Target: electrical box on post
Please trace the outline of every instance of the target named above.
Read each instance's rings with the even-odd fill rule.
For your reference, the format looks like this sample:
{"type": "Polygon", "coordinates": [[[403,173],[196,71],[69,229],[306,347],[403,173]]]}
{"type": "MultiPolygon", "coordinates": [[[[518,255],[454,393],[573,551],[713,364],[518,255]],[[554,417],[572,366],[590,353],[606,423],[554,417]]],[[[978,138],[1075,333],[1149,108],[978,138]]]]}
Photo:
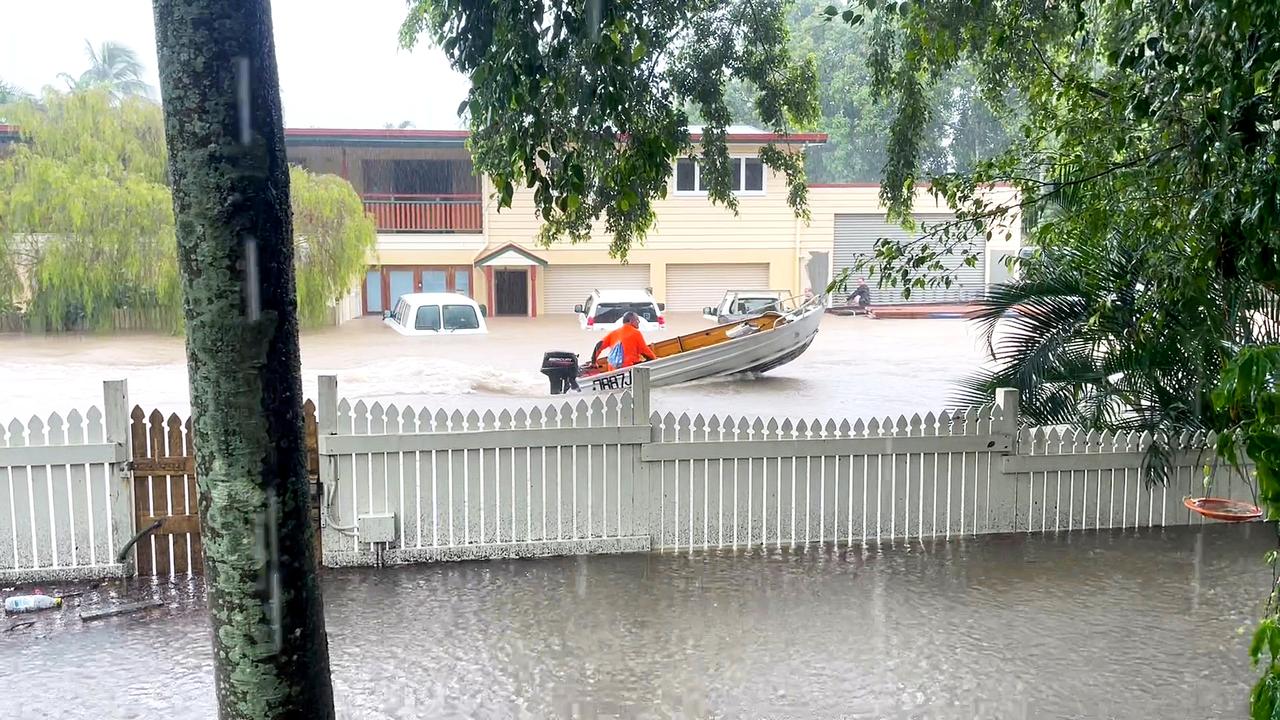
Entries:
{"type": "Polygon", "coordinates": [[[387,514],[378,514],[359,516],[357,522],[360,542],[381,543],[389,543],[395,541],[395,516],[392,512],[387,514]]]}

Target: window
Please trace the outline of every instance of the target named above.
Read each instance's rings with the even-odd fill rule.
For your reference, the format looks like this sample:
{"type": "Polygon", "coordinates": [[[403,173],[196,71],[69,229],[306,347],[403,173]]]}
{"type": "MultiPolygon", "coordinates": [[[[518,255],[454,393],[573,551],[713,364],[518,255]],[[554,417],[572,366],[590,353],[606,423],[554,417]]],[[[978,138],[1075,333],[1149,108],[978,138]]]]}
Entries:
{"type": "Polygon", "coordinates": [[[647,322],[658,322],[658,314],[654,304],[642,302],[600,302],[594,316],[597,323],[606,324],[619,321],[628,312],[634,312],[647,322]]]}
{"type": "Polygon", "coordinates": [[[696,181],[696,160],[686,159],[677,159],[676,170],[676,186],[677,192],[694,192],[696,181]]]}
{"type": "Polygon", "coordinates": [[[764,188],[764,183],[763,162],[758,158],[741,158],[742,162],[745,167],[745,183],[742,189],[745,192],[763,192],[764,188]]]}
{"type": "Polygon", "coordinates": [[[469,159],[413,159],[395,160],[371,159],[362,161],[363,189],[365,193],[387,195],[406,195],[475,194],[480,192],[479,184],[469,159]]]}
{"type": "Polygon", "coordinates": [[[396,323],[406,327],[407,325],[408,304],[403,300],[398,300],[396,307],[392,315],[392,317],[396,323]]]}
{"type": "Polygon", "coordinates": [[[425,305],[418,308],[415,321],[415,330],[422,330],[439,331],[441,326],[441,316],[440,307],[436,305],[425,305]]]}
{"type": "MultiPolygon", "coordinates": [[[[730,188],[736,193],[764,193],[764,163],[757,157],[738,157],[730,157],[730,188]]],[[[683,158],[676,161],[676,194],[699,195],[707,192],[707,187],[702,178],[700,163],[693,159],[683,158]]]]}
{"type": "Polygon", "coordinates": [[[479,328],[479,323],[474,307],[467,305],[445,305],[444,310],[444,330],[470,330],[479,328]]]}
{"type": "Polygon", "coordinates": [[[441,269],[425,269],[421,271],[419,286],[421,292],[448,292],[448,275],[446,271],[441,269]]]}
{"type": "Polygon", "coordinates": [[[395,266],[372,267],[367,271],[364,285],[366,313],[380,314],[384,308],[389,310],[395,308],[398,297],[411,292],[454,292],[470,297],[473,290],[471,280],[472,267],[468,266],[418,266],[399,265],[395,266]]]}

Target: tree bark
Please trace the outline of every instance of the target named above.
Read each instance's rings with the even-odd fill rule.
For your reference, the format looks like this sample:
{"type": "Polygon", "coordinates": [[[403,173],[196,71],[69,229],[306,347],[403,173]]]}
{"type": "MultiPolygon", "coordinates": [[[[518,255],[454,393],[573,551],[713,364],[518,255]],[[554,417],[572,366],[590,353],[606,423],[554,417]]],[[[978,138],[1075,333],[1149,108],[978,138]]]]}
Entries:
{"type": "Polygon", "coordinates": [[[201,521],[215,660],[217,701],[221,718],[334,718],[327,643],[309,519],[289,189],[269,0],[153,0],[182,286],[201,521]]]}

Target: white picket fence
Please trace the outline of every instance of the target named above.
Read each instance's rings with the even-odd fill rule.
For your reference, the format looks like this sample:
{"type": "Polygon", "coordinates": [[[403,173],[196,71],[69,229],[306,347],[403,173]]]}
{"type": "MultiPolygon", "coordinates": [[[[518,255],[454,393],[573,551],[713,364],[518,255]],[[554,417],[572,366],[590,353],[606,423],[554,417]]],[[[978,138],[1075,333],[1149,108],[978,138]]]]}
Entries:
{"type": "MultiPolygon", "coordinates": [[[[1178,525],[1207,522],[1183,506],[1183,497],[1205,495],[1206,465],[1214,495],[1253,501],[1249,483],[1213,461],[1211,437],[1184,435],[1173,444],[1171,483],[1148,489],[1142,470],[1152,437],[1020,428],[1016,392],[1001,391],[994,405],[957,415],[945,413],[894,419],[802,421],[650,414],[648,373],[636,370],[632,392],[550,405],[527,412],[452,412],[339,400],[336,377],[321,377],[317,414],[324,561],[328,566],[626,551],[796,547],[814,544],[854,545],[1011,532],[1049,532],[1178,525]]],[[[104,382],[104,408],[0,424],[0,580],[45,581],[130,574],[135,566],[131,555],[119,563],[116,556],[137,530],[126,384],[104,382]]]]}
{"type": "Polygon", "coordinates": [[[647,373],[638,371],[632,392],[552,405],[531,412],[468,414],[338,400],[336,377],[322,377],[318,407],[321,482],[327,488],[323,523],[325,564],[339,565],[657,549],[792,547],[822,542],[845,546],[875,542],[1009,532],[1042,532],[1174,525],[1205,522],[1182,505],[1184,495],[1203,495],[1204,468],[1209,465],[1215,495],[1251,500],[1248,484],[1213,462],[1205,437],[1179,437],[1169,485],[1147,489],[1142,470],[1150,437],[1019,428],[1016,391],[1000,391],[996,404],[964,413],[852,421],[791,421],[649,414],[647,373]]]}
{"type": "Polygon", "coordinates": [[[32,417],[25,424],[15,419],[0,427],[0,578],[9,581],[51,581],[117,576],[128,572],[130,564],[117,562],[116,553],[133,535],[132,499],[127,464],[129,459],[127,390],[124,381],[104,383],[104,411],[92,406],[83,414],[73,409],[64,417],[56,412],[46,418],[32,417]]]}

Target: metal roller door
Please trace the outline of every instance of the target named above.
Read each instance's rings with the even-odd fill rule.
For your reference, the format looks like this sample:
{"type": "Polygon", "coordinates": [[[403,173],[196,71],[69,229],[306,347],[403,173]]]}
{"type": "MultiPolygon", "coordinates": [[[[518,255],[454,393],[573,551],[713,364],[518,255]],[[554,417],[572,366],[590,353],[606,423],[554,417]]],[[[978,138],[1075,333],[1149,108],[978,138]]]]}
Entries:
{"type": "MultiPolygon", "coordinates": [[[[985,271],[987,255],[984,238],[978,238],[979,246],[975,248],[978,258],[975,267],[965,267],[959,255],[942,262],[952,271],[953,282],[951,288],[939,287],[914,288],[909,299],[903,299],[900,287],[877,288],[875,278],[868,278],[873,304],[962,302],[979,297],[985,292],[985,271]]],[[[837,214],[835,218],[834,241],[834,276],[839,277],[844,269],[854,267],[859,259],[873,257],[875,242],[882,237],[905,242],[917,239],[897,225],[885,222],[881,214],[837,214]]],[[[951,214],[916,214],[915,218],[919,229],[921,224],[932,226],[955,219],[951,214]]],[[[867,275],[867,270],[851,270],[851,280],[845,292],[836,294],[836,303],[842,303],[855,288],[857,277],[867,275]]]]}
{"type": "Polygon", "coordinates": [[[641,290],[651,287],[650,269],[647,264],[601,264],[597,265],[549,265],[545,267],[545,280],[543,312],[550,314],[571,313],[575,305],[584,304],[592,290],[641,290]]]}
{"type": "Polygon", "coordinates": [[[700,311],[705,307],[718,305],[727,290],[769,290],[769,263],[756,263],[751,264],[668,264],[667,269],[666,302],[668,309],[678,311],[700,311]]]}

